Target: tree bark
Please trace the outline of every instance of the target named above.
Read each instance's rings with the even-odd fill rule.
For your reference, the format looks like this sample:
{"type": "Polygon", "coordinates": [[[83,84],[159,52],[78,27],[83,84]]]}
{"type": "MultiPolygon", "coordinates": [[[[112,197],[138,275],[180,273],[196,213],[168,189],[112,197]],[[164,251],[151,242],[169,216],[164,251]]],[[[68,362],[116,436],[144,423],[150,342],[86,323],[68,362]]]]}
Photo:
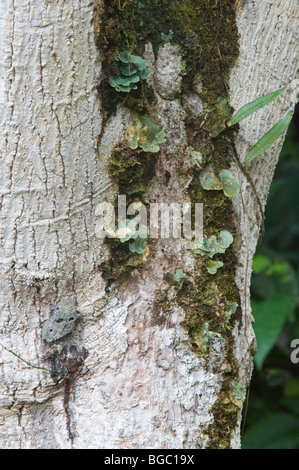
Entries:
{"type": "MultiPolygon", "coordinates": [[[[115,112],[108,117],[98,94],[98,83],[104,80],[94,37],[94,20],[100,23],[105,11],[105,1],[95,6],[84,0],[30,3],[17,0],[3,0],[0,7],[1,76],[0,100],[2,107],[1,126],[0,301],[1,319],[0,448],[239,448],[241,411],[251,374],[254,343],[250,305],[250,285],[251,265],[262,223],[261,211],[264,207],[283,138],[244,171],[242,162],[253,143],[282,116],[291,105],[292,83],[297,74],[298,1],[286,0],[256,2],[248,1],[238,7],[239,55],[229,73],[229,102],[235,110],[258,96],[288,86],[284,96],[241,123],[228,160],[241,183],[240,191],[227,209],[234,232],[233,246],[225,257],[226,264],[212,282],[180,239],[150,240],[145,256],[131,258],[124,268],[115,256],[114,247],[98,237],[99,206],[103,201],[114,202],[120,187],[110,178],[109,165],[114,149],[122,142],[128,125],[132,124],[133,109],[120,103],[115,112]],[[236,286],[231,290],[238,298],[238,309],[228,328],[210,329],[222,316],[229,289],[222,291],[225,279],[236,286]],[[202,323],[208,324],[209,344],[200,352],[189,319],[197,309],[202,323]],[[55,323],[49,342],[45,340],[45,323],[51,331],[55,311],[67,322],[68,334],[64,335],[55,323]],[[188,274],[182,286],[173,283],[173,275],[179,267],[188,274]],[[200,299],[190,296],[199,291],[202,295],[200,299]],[[208,278],[210,292],[204,291],[208,278]],[[97,147],[103,161],[97,158],[97,147]],[[213,297],[210,303],[201,299],[213,297]]],[[[190,167],[186,155],[199,150],[190,146],[186,114],[205,120],[205,97],[199,81],[197,89],[181,91],[183,62],[175,40],[161,45],[156,52],[148,41],[143,56],[152,73],[148,79],[156,99],[151,110],[164,126],[166,140],[157,156],[154,175],[145,183],[147,201],[172,202],[190,200],[190,167]]],[[[228,228],[218,220],[214,231],[228,228]]],[[[204,333],[200,329],[196,331],[197,339],[204,333]]]]}

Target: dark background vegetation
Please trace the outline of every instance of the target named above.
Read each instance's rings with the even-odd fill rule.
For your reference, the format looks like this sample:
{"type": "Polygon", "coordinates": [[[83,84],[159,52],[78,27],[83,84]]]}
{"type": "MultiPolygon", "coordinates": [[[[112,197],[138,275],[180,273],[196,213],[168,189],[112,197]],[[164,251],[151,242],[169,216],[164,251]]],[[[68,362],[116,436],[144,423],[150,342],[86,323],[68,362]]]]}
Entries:
{"type": "Polygon", "coordinates": [[[299,339],[299,106],[297,105],[295,114],[287,134],[269,193],[265,216],[265,234],[263,240],[256,253],[253,264],[252,286],[251,290],[253,315],[255,319],[254,327],[256,335],[258,351],[255,357],[255,366],[247,404],[244,408],[242,444],[242,449],[299,449],[299,364],[293,364],[290,357],[291,353],[294,349],[290,346],[293,339],[299,339]]]}

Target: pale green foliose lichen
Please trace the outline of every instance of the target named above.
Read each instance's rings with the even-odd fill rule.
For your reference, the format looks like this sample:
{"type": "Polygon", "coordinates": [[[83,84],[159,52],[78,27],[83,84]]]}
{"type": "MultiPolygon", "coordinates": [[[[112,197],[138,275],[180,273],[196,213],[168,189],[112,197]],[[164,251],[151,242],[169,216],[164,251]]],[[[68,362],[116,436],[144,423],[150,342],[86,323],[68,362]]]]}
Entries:
{"type": "Polygon", "coordinates": [[[232,315],[236,312],[238,305],[236,302],[228,302],[227,305],[227,310],[225,311],[225,315],[227,323],[230,321],[232,315]]]}
{"type": "Polygon", "coordinates": [[[107,226],[105,227],[105,231],[110,238],[114,238],[120,240],[121,244],[131,239],[136,233],[136,222],[132,219],[125,219],[124,221],[120,221],[118,225],[118,226],[111,227],[113,226],[107,226]]]}
{"type": "Polygon", "coordinates": [[[237,406],[241,407],[243,403],[244,395],[244,390],[242,385],[235,379],[236,380],[232,381],[230,390],[231,392],[231,401],[237,406]]]}
{"type": "Polygon", "coordinates": [[[201,328],[198,333],[193,335],[193,340],[196,344],[200,353],[205,353],[207,350],[210,339],[214,336],[216,336],[220,337],[220,334],[215,332],[209,331],[209,322],[207,321],[205,322],[204,322],[201,328]]]}
{"type": "Polygon", "coordinates": [[[147,245],[147,239],[149,235],[149,227],[142,224],[140,224],[138,232],[138,237],[136,237],[133,241],[129,243],[129,248],[132,253],[143,254],[147,245]]]}
{"type": "Polygon", "coordinates": [[[174,34],[172,30],[170,29],[168,34],[163,34],[165,33],[161,32],[161,39],[165,42],[170,42],[173,37],[173,33],[174,34]]]}
{"type": "Polygon", "coordinates": [[[145,250],[145,248],[147,244],[147,239],[145,238],[137,237],[133,242],[129,243],[129,248],[132,253],[143,254],[145,250]]]}
{"type": "Polygon", "coordinates": [[[120,221],[118,225],[114,227],[110,226],[105,227],[105,231],[107,235],[111,238],[117,239],[122,243],[126,242],[133,239],[129,244],[129,248],[132,253],[143,254],[145,250],[147,243],[148,234],[149,230],[148,227],[142,224],[139,225],[137,220],[131,219],[125,219],[124,221],[120,221]]]}
{"type": "Polygon", "coordinates": [[[232,197],[236,196],[239,190],[240,186],[239,180],[235,177],[231,171],[224,169],[220,171],[219,176],[219,177],[223,184],[223,190],[224,194],[228,197],[232,197]]]}

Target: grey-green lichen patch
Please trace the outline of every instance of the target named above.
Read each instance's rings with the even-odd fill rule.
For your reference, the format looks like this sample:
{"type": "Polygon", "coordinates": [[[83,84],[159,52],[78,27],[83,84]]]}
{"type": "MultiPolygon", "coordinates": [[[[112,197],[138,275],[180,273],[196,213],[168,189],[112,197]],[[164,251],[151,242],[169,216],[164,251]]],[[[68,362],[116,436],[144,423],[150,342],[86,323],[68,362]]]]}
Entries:
{"type": "Polygon", "coordinates": [[[132,253],[136,253],[139,255],[143,255],[146,251],[148,248],[147,244],[147,240],[149,236],[149,226],[146,226],[142,224],[138,227],[138,236],[134,238],[134,240],[129,243],[129,248],[132,253]]]}
{"type": "Polygon", "coordinates": [[[165,42],[170,42],[173,38],[173,34],[174,34],[172,30],[170,29],[168,33],[169,34],[166,34],[162,32],[161,33],[161,39],[165,42]]]}
{"type": "Polygon", "coordinates": [[[209,133],[212,138],[216,137],[226,129],[231,116],[230,108],[226,99],[220,96],[213,107],[207,108],[208,116],[207,120],[208,122],[209,133]]]}
{"type": "Polygon", "coordinates": [[[110,76],[109,80],[109,84],[119,92],[123,92],[128,93],[132,90],[137,89],[137,84],[142,78],[142,80],[146,79],[149,75],[150,71],[147,67],[145,62],[143,58],[139,56],[132,54],[128,51],[124,51],[116,56],[115,60],[121,62],[119,73],[114,75],[110,76]]]}
{"type": "Polygon", "coordinates": [[[225,316],[228,324],[232,316],[233,315],[235,314],[238,306],[238,303],[236,302],[228,302],[226,307],[225,316]]]}
{"type": "Polygon", "coordinates": [[[231,382],[231,400],[236,406],[241,407],[243,403],[244,397],[244,389],[242,385],[236,379],[231,382]]]}
{"type": "Polygon", "coordinates": [[[178,283],[181,284],[182,284],[186,276],[185,272],[180,268],[181,269],[177,269],[173,277],[173,280],[178,283]]]}
{"type": "Polygon", "coordinates": [[[52,306],[52,314],[50,318],[46,321],[44,323],[42,327],[42,336],[43,340],[49,343],[56,341],[64,337],[69,334],[74,330],[76,321],[80,316],[77,310],[76,304],[73,298],[70,298],[60,304],[52,306]]]}
{"type": "Polygon", "coordinates": [[[217,177],[213,171],[207,173],[205,172],[204,174],[200,175],[200,181],[203,188],[203,189],[208,190],[221,190],[223,189],[223,185],[219,178],[217,177]]]}
{"type": "Polygon", "coordinates": [[[195,250],[195,253],[212,258],[216,254],[221,254],[225,253],[226,249],[233,243],[233,237],[229,231],[223,229],[217,238],[214,234],[209,238],[203,238],[199,245],[197,250],[195,250]]]}
{"type": "Polygon", "coordinates": [[[207,321],[205,322],[204,322],[200,330],[198,331],[194,331],[192,335],[192,342],[195,343],[198,349],[198,353],[203,354],[207,352],[208,347],[210,339],[214,336],[220,336],[220,334],[209,330],[209,322],[207,321]]]}
{"type": "Polygon", "coordinates": [[[228,197],[232,197],[236,196],[239,190],[240,186],[239,180],[236,178],[230,170],[229,170],[224,169],[219,172],[219,177],[221,181],[223,184],[223,190],[224,194],[228,197]]]}
{"type": "Polygon", "coordinates": [[[221,261],[219,261],[215,260],[216,261],[211,260],[207,265],[207,271],[211,274],[213,275],[216,274],[218,269],[222,267],[223,267],[224,263],[221,261]]]}
{"type": "Polygon", "coordinates": [[[182,75],[182,58],[179,46],[168,43],[166,43],[159,51],[156,64],[155,83],[157,91],[162,98],[170,100],[180,93],[181,89],[182,75]]]}
{"type": "Polygon", "coordinates": [[[146,238],[138,237],[135,240],[129,243],[129,248],[132,253],[136,253],[140,255],[140,254],[144,254],[147,244],[147,240],[146,238]]]}

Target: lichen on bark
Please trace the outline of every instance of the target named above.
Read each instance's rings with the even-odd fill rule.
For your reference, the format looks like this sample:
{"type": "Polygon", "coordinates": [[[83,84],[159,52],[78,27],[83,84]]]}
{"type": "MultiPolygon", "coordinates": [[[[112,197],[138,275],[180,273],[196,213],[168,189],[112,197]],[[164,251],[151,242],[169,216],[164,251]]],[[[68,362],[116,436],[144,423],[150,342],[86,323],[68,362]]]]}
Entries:
{"type": "MultiPolygon", "coordinates": [[[[227,367],[222,376],[221,390],[218,399],[210,411],[214,418],[213,424],[206,429],[210,447],[229,447],[232,434],[236,427],[240,409],[231,399],[231,384],[238,376],[238,365],[233,354],[232,327],[239,315],[239,310],[234,314],[229,325],[225,319],[228,302],[239,303],[239,292],[235,283],[236,261],[237,226],[231,201],[221,192],[203,190],[199,176],[203,168],[209,166],[217,173],[224,169],[229,169],[232,163],[232,145],[235,135],[233,130],[226,128],[226,121],[231,111],[228,101],[229,91],[228,82],[229,72],[238,55],[238,35],[236,23],[234,0],[146,0],[140,1],[100,0],[95,21],[95,33],[102,63],[102,76],[99,88],[104,124],[116,113],[119,105],[126,105],[128,112],[158,114],[163,117],[162,100],[176,103],[185,113],[181,120],[185,135],[184,142],[176,158],[170,179],[185,180],[188,174],[189,181],[181,193],[193,203],[201,201],[204,205],[204,232],[206,236],[217,234],[224,229],[230,231],[235,238],[235,245],[226,253],[218,257],[225,264],[216,275],[210,275],[206,270],[206,260],[198,256],[194,258],[194,264],[178,291],[174,302],[185,311],[185,326],[195,353],[206,357],[207,367],[209,363],[209,346],[204,350],[200,350],[198,338],[202,333],[203,326],[208,324],[208,329],[224,341],[227,367]],[[119,92],[109,84],[109,77],[117,71],[116,56],[125,51],[143,57],[150,47],[154,58],[153,79],[139,81],[137,88],[127,93],[119,92]],[[162,67],[167,71],[167,52],[180,56],[176,63],[180,64],[179,79],[172,90],[173,84],[163,72],[162,67]],[[186,155],[190,149],[203,157],[199,165],[186,163],[186,155]]],[[[157,166],[162,160],[139,150],[131,151],[123,139],[113,151],[108,164],[108,170],[111,178],[131,199],[137,197],[145,203],[149,202],[148,187],[153,179],[157,186],[157,166]]],[[[110,271],[113,280],[135,266],[130,254],[116,244],[117,260],[112,256],[109,262],[113,267],[110,271]]],[[[164,296],[157,296],[157,301],[163,310],[168,308],[164,296]]],[[[161,149],[167,154],[168,141],[161,149]]],[[[164,283],[170,283],[166,275],[164,283]]],[[[168,161],[164,172],[168,172],[168,161]]],[[[122,282],[123,275],[117,281],[122,282]]]]}

